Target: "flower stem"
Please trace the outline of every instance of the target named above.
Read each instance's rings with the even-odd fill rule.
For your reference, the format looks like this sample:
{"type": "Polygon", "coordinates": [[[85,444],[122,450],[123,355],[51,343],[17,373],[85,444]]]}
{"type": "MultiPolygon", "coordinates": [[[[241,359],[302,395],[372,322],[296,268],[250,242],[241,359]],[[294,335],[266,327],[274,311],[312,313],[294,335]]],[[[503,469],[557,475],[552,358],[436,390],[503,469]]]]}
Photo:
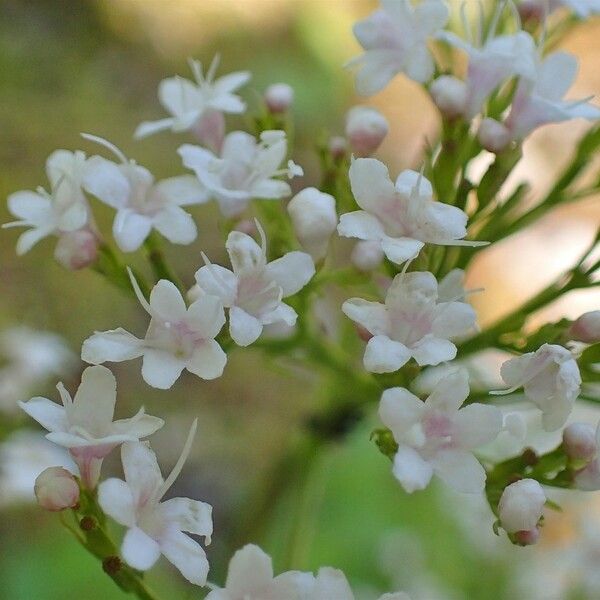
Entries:
{"type": "Polygon", "coordinates": [[[144,243],[145,250],[155,276],[158,280],[165,279],[174,283],[181,292],[185,292],[182,283],[178,277],[169,266],[165,258],[161,248],[161,242],[158,236],[155,232],[151,232],[144,243]]]}

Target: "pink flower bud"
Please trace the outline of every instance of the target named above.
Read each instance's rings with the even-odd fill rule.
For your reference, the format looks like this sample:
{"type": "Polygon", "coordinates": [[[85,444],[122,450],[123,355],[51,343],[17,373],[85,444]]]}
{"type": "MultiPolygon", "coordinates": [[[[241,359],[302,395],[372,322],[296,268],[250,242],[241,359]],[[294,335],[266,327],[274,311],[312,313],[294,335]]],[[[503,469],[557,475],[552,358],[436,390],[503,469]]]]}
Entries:
{"type": "Polygon", "coordinates": [[[505,488],[499,501],[498,510],[500,521],[503,528],[510,534],[524,531],[529,532],[536,528],[541,517],[546,498],[543,488],[535,479],[523,479],[509,485],[505,488]]]}
{"type": "Polygon", "coordinates": [[[225,134],[225,118],[222,112],[215,110],[207,110],[195,124],[191,130],[201,144],[207,147],[216,153],[220,154],[225,134]]]}
{"type": "Polygon", "coordinates": [[[351,261],[356,268],[362,271],[371,271],[377,268],[382,263],[384,256],[380,243],[376,241],[361,240],[355,244],[351,254],[351,261]]]}
{"type": "Polygon", "coordinates": [[[380,112],[373,108],[364,106],[356,106],[349,110],[346,116],[346,134],[353,152],[360,157],[367,157],[373,154],[378,148],[389,131],[389,125],[387,120],[380,112]]]}
{"type": "Polygon", "coordinates": [[[548,0],[520,0],[517,7],[520,16],[523,21],[533,20],[536,21],[542,21],[545,17],[548,10],[548,0]]]}
{"type": "Polygon", "coordinates": [[[44,470],[36,479],[34,489],[38,504],[43,508],[50,511],[59,511],[73,507],[79,502],[79,487],[76,480],[70,472],[61,467],[51,467],[44,470]]]}
{"type": "Polygon", "coordinates": [[[563,430],[563,443],[566,454],[572,459],[587,460],[591,460],[595,455],[597,450],[596,441],[596,431],[592,425],[585,423],[572,423],[563,430]]]}
{"type": "Polygon", "coordinates": [[[264,93],[264,100],[270,112],[275,113],[284,113],[291,107],[294,97],[294,90],[290,85],[283,83],[276,83],[269,86],[264,93]]]}
{"type": "Polygon", "coordinates": [[[439,76],[431,85],[430,91],[433,101],[444,116],[450,118],[454,118],[460,116],[465,111],[467,100],[467,88],[464,82],[455,77],[447,75],[439,76]]]}
{"type": "Polygon", "coordinates": [[[569,330],[570,335],[572,340],[588,343],[595,343],[600,342],[600,310],[596,310],[594,311],[586,312],[573,322],[569,330]]]}
{"type": "Polygon", "coordinates": [[[88,229],[81,229],[76,231],[65,233],[61,235],[55,248],[54,257],[65,268],[71,270],[78,270],[89,266],[96,261],[98,252],[98,239],[96,235],[88,229]]]}
{"type": "Polygon", "coordinates": [[[331,155],[334,159],[341,159],[346,155],[347,149],[348,144],[345,138],[341,136],[334,136],[330,138],[328,145],[329,151],[331,155]]]}
{"type": "Polygon", "coordinates": [[[524,530],[516,532],[512,535],[513,542],[521,546],[527,546],[536,544],[538,541],[540,536],[540,532],[538,526],[529,530],[524,530]]]}
{"type": "Polygon", "coordinates": [[[481,123],[478,133],[478,138],[483,148],[489,151],[489,152],[498,153],[505,149],[509,144],[511,140],[511,134],[507,127],[501,123],[491,118],[484,118],[481,123]]]}

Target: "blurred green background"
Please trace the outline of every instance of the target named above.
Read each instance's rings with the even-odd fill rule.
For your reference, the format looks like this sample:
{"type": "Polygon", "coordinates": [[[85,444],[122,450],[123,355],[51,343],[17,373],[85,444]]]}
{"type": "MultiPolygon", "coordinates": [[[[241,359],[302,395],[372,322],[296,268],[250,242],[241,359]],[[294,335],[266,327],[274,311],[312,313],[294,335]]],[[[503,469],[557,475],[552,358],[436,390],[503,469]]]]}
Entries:
{"type": "MultiPolygon", "coordinates": [[[[267,84],[282,81],[294,86],[295,160],[306,168],[302,186],[317,184],[315,135],[342,133],[344,111],[355,102],[352,77],[341,65],[360,51],[351,36],[351,24],[374,9],[376,2],[345,0],[0,0],[0,196],[45,184],[44,161],[57,148],[99,151],[78,136],[83,131],[106,137],[160,178],[184,172],[175,151],[187,136],[163,134],[135,143],[131,137],[137,123],[164,116],[155,94],[159,80],[176,73],[188,77],[186,59],[189,55],[208,63],[217,50],[222,56],[220,73],[243,69],[253,71],[252,83],[242,92],[252,112],[267,84]]],[[[318,458],[300,501],[292,494],[273,507],[268,527],[251,539],[273,555],[276,568],[313,569],[326,564],[344,569],[361,598],[374,598],[377,593],[403,588],[417,600],[455,599],[574,598],[574,594],[553,597],[534,576],[542,561],[559,562],[574,535],[571,520],[558,516],[549,524],[543,549],[516,549],[492,535],[489,516],[478,505],[433,486],[427,492],[408,497],[393,480],[389,464],[368,441],[375,417],[342,442],[328,447],[318,458]],[[521,579],[534,581],[534,591],[522,592],[521,579]]],[[[149,413],[166,417],[167,425],[153,437],[153,444],[165,471],[176,461],[183,433],[195,415],[200,422],[194,453],[173,493],[209,501],[215,508],[215,536],[208,552],[212,565],[210,580],[222,583],[234,536],[233,524],[251,513],[246,493],[260,483],[319,400],[311,375],[267,364],[257,351],[234,352],[224,378],[206,383],[185,374],[168,394],[151,388],[142,381],[137,361],[114,366],[119,384],[118,416],[127,416],[143,402],[149,413]]],[[[138,306],[91,271],[67,272],[51,259],[53,241],[45,240],[20,260],[14,255],[15,231],[0,235],[0,327],[19,323],[61,334],[76,353],[90,332],[122,326],[140,335],[147,319],[138,306]]],[[[61,526],[57,516],[46,514],[27,503],[11,502],[0,506],[0,599],[5,600],[121,599],[125,597],[61,526]]],[[[469,277],[490,291],[477,305],[484,323],[524,298],[558,271],[592,235],[589,225],[598,215],[597,198],[544,221],[534,230],[478,261],[469,277]],[[530,251],[532,264],[541,263],[548,235],[565,246],[558,261],[546,259],[534,275],[516,265],[504,273],[511,252],[530,251]]],[[[375,98],[362,101],[379,107],[391,121],[392,132],[380,151],[393,173],[417,164],[425,139],[434,137],[439,122],[421,89],[400,79],[375,98]]],[[[548,128],[531,142],[521,173],[542,188],[567,153],[581,127],[548,128]],[[561,153],[547,150],[557,143],[561,153]]],[[[169,260],[190,285],[203,249],[219,263],[224,254],[214,206],[195,209],[200,235],[192,246],[167,248],[169,260]]],[[[578,96],[600,91],[598,26],[591,24],[566,41],[584,60],[578,96]]],[[[169,590],[172,598],[202,598],[163,560],[147,577],[158,592],[169,590]]],[[[576,316],[592,302],[580,295],[544,314],[576,316]]],[[[97,203],[94,208],[105,231],[110,227],[111,212],[97,203]]],[[[243,117],[227,118],[230,129],[247,127],[243,117]]],[[[115,454],[106,464],[105,473],[120,473],[115,454]]],[[[77,372],[65,385],[74,390],[80,377],[77,372]]],[[[3,204],[0,208],[0,222],[11,220],[3,204]]],[[[35,391],[56,397],[52,387],[35,391]]]]}

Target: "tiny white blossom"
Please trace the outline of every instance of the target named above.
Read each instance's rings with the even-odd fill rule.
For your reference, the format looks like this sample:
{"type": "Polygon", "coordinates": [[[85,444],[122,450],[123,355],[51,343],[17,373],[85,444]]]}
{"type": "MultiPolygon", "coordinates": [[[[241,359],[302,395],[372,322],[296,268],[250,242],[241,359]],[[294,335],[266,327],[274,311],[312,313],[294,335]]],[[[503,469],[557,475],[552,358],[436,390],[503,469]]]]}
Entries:
{"type": "Polygon", "coordinates": [[[101,483],[98,489],[98,500],[102,509],[117,522],[127,527],[127,532],[122,542],[121,553],[126,563],[137,570],[146,571],[154,565],[161,554],[175,566],[187,580],[196,585],[205,585],[209,567],[205,552],[201,546],[183,532],[205,537],[208,544],[213,530],[211,505],[200,501],[178,497],[161,502],[181,471],[190,451],[196,428],[195,420],[178,461],[167,478],[163,478],[154,452],[144,443],[127,443],[122,446],[121,455],[125,480],[111,478],[101,483]]]}
{"type": "Polygon", "coordinates": [[[124,442],[136,441],[157,431],[164,423],[162,419],[145,414],[143,407],[133,418],[113,420],[116,397],[116,381],[112,373],[105,367],[95,366],[84,370],[79,388],[73,399],[61,382],[57,386],[62,402],[62,406],[44,397],[35,397],[19,404],[24,411],[49,431],[45,438],[59,445],[68,448],[79,469],[83,481],[91,489],[97,484],[103,459],[116,447],[124,442]]]}
{"type": "Polygon", "coordinates": [[[83,181],[84,189],[117,211],[113,223],[113,233],[116,243],[123,252],[132,252],[138,250],[153,228],[174,244],[189,244],[196,239],[197,229],[192,217],[181,207],[201,203],[208,200],[206,192],[194,177],[187,175],[174,177],[157,182],[148,170],[125,157],[121,151],[109,142],[94,136],[85,135],[86,138],[99,143],[112,151],[119,160],[120,165],[99,156],[94,156],[88,159],[88,166],[83,181]]]}
{"type": "Polygon", "coordinates": [[[211,294],[220,298],[224,306],[229,309],[229,328],[230,334],[235,343],[241,346],[246,346],[254,342],[261,334],[265,325],[283,321],[291,327],[296,323],[297,315],[293,308],[282,302],[282,299],[296,293],[305,286],[315,273],[315,266],[309,254],[297,251],[290,252],[271,262],[267,262],[266,253],[266,238],[263,230],[257,222],[261,238],[261,247],[250,236],[238,231],[232,231],[227,238],[226,247],[233,270],[211,263],[204,257],[207,264],[199,269],[195,276],[198,285],[204,293],[211,294]]]}
{"type": "Polygon", "coordinates": [[[577,364],[570,351],[560,346],[552,344],[544,344],[537,351],[524,354],[506,361],[501,368],[501,377],[510,389],[491,393],[498,394],[508,394],[523,386],[526,397],[535,404],[543,412],[542,421],[545,431],[554,431],[560,428],[566,421],[572,410],[580,391],[581,378],[577,364]]]}
{"type": "Polygon", "coordinates": [[[470,451],[494,440],[502,429],[502,415],[497,407],[474,403],[460,409],[469,394],[468,374],[463,369],[457,371],[440,380],[425,402],[404,388],[392,388],[385,391],[382,396],[379,411],[382,421],[391,431],[399,446],[394,461],[393,472],[407,493],[426,488],[434,473],[455,490],[470,493],[477,493],[483,491],[486,477],[484,468],[470,451]]]}
{"type": "Polygon", "coordinates": [[[280,168],[287,155],[287,140],[283,131],[263,131],[258,142],[252,135],[242,131],[233,131],[226,136],[219,157],[202,147],[186,144],[182,145],[178,150],[185,167],[193,170],[200,182],[217,202],[223,215],[229,217],[237,216],[245,210],[251,199],[279,199],[291,195],[291,189],[288,183],[276,178],[285,174],[290,178],[302,174],[302,169],[290,161],[285,169],[280,168]]]}
{"type": "Polygon", "coordinates": [[[354,298],[345,301],[341,309],[347,316],[367,330],[373,336],[368,342],[364,356],[364,367],[371,372],[382,373],[396,371],[413,357],[419,365],[434,365],[454,359],[458,349],[449,339],[467,332],[476,324],[476,313],[470,305],[456,300],[439,302],[438,282],[430,272],[412,272],[397,275],[387,291],[385,304],[354,298]]]}
{"type": "Polygon", "coordinates": [[[349,62],[348,66],[357,66],[356,87],[359,94],[368,96],[382,90],[396,74],[403,72],[410,78],[421,83],[427,82],[434,74],[435,66],[433,58],[428,47],[428,40],[446,24],[449,14],[446,5],[439,0],[425,0],[414,7],[409,0],[381,0],[381,8],[353,26],[353,32],[366,53],[349,62]]]}
{"type": "Polygon", "coordinates": [[[122,328],[103,332],[96,332],[83,343],[81,355],[83,360],[92,364],[100,364],[104,362],[118,362],[143,357],[142,376],[149,385],[161,389],[168,389],[174,384],[184,369],[204,379],[213,379],[221,376],[227,360],[227,356],[215,339],[226,321],[221,300],[213,295],[203,295],[187,307],[181,294],[175,285],[167,280],[160,280],[151,291],[149,303],[144,297],[136,281],[130,272],[133,287],[142,306],[151,318],[145,337],[141,340],[122,328]]]}
{"type": "Polygon", "coordinates": [[[160,131],[169,129],[174,132],[182,132],[198,126],[203,117],[212,112],[240,114],[246,110],[246,105],[234,92],[248,81],[251,76],[249,72],[237,72],[215,79],[215,74],[220,60],[217,54],[211,64],[205,77],[201,62],[190,59],[189,62],[195,81],[190,80],[177,76],[165,79],[160,83],[158,91],[159,101],[171,116],[157,121],[141,123],[136,130],[134,136],[139,139],[160,131]]]}
{"type": "Polygon", "coordinates": [[[387,120],[379,111],[374,108],[366,106],[355,106],[350,109],[346,115],[346,123],[345,130],[346,136],[355,155],[359,157],[367,157],[373,154],[382,143],[389,131],[389,124],[387,120]]]}
{"type": "Polygon", "coordinates": [[[510,534],[536,530],[546,501],[546,497],[542,487],[535,479],[522,479],[505,487],[500,499],[498,507],[499,516],[502,527],[510,534]]]}
{"type": "Polygon", "coordinates": [[[467,235],[466,225],[468,217],[461,209],[433,200],[433,191],[430,182],[416,171],[404,170],[398,177],[395,184],[391,181],[387,168],[382,162],[372,158],[358,158],[351,163],[349,174],[352,191],[359,206],[363,209],[341,215],[337,232],[342,236],[380,242],[383,251],[389,260],[397,264],[401,264],[416,257],[425,244],[478,246],[486,243],[462,240],[467,235]]]}

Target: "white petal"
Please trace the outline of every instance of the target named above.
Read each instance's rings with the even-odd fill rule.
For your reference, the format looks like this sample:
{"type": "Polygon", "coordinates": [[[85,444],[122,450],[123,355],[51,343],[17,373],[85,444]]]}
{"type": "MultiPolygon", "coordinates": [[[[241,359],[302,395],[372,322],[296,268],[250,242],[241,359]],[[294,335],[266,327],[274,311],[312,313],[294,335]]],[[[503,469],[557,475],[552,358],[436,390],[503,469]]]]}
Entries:
{"type": "Polygon", "coordinates": [[[291,187],[287,182],[275,179],[262,179],[253,185],[250,191],[252,196],[252,197],[261,199],[278,199],[286,197],[291,194],[291,187]]]}
{"type": "Polygon", "coordinates": [[[200,92],[195,84],[188,80],[178,76],[161,80],[158,90],[158,97],[161,104],[169,113],[176,117],[180,117],[195,109],[201,110],[201,96],[200,92]]]}
{"type": "Polygon", "coordinates": [[[153,288],[150,295],[150,306],[152,311],[152,315],[167,322],[172,321],[178,321],[182,320],[186,317],[187,309],[182,296],[177,287],[169,280],[161,279],[153,288]]]}
{"type": "Polygon", "coordinates": [[[411,493],[417,490],[421,490],[426,488],[431,480],[433,473],[433,468],[428,462],[424,460],[416,450],[407,446],[400,446],[394,458],[393,474],[399,481],[406,492],[411,493]]]}
{"type": "Polygon", "coordinates": [[[142,370],[142,378],[151,386],[160,389],[169,389],[178,379],[186,365],[185,360],[178,358],[171,354],[165,351],[156,349],[146,349],[144,352],[142,370]]]}
{"type": "Polygon", "coordinates": [[[184,206],[202,204],[209,200],[209,196],[206,190],[200,183],[197,178],[191,175],[183,175],[169,178],[162,180],[155,185],[155,193],[168,202],[180,206],[184,206]]]}
{"type": "Polygon", "coordinates": [[[205,586],[209,568],[209,564],[204,551],[200,545],[182,532],[174,530],[169,530],[167,534],[162,536],[160,540],[160,549],[163,554],[181,573],[187,580],[196,585],[205,586]]]}
{"type": "Polygon", "coordinates": [[[212,511],[212,507],[207,503],[187,498],[173,498],[159,504],[160,510],[165,520],[177,527],[179,530],[210,538],[213,532],[212,511]]]}
{"type": "Polygon", "coordinates": [[[173,118],[166,118],[160,120],[148,122],[149,121],[142,122],[136,129],[134,133],[134,139],[141,139],[159,132],[172,128],[175,122],[173,118]]]}
{"type": "Polygon", "coordinates": [[[444,339],[432,337],[425,337],[414,346],[411,349],[414,358],[420,366],[429,365],[436,365],[442,362],[452,360],[456,357],[457,351],[456,346],[451,342],[444,339]]]}
{"type": "Polygon", "coordinates": [[[213,84],[213,87],[216,93],[220,94],[233,92],[248,82],[251,77],[251,73],[248,71],[238,71],[218,78],[213,84]]]}
{"type": "Polygon", "coordinates": [[[385,49],[374,49],[367,52],[357,61],[360,67],[356,74],[355,82],[357,91],[360,95],[367,96],[371,96],[382,90],[393,78],[396,74],[402,70],[403,62],[403,57],[398,55],[397,51],[385,49]]]}
{"type": "Polygon", "coordinates": [[[496,439],[502,428],[502,413],[497,407],[475,403],[460,409],[454,419],[453,434],[453,440],[464,449],[468,449],[477,448],[496,439]]]}
{"type": "Polygon", "coordinates": [[[26,402],[19,401],[19,406],[31,417],[49,431],[65,431],[68,426],[64,407],[46,398],[40,397],[35,397],[26,402]]]}
{"type": "Polygon", "coordinates": [[[202,266],[196,273],[195,278],[198,286],[207,294],[219,297],[225,307],[230,307],[234,304],[237,293],[238,277],[230,270],[216,264],[202,266]]]}
{"type": "Polygon", "coordinates": [[[338,225],[337,230],[339,235],[345,237],[357,238],[363,240],[379,241],[385,236],[384,229],[382,224],[377,217],[364,211],[355,211],[350,213],[342,214],[338,225]]]}
{"type": "Polygon", "coordinates": [[[399,342],[395,341],[384,335],[378,335],[371,338],[368,343],[365,350],[363,361],[366,370],[373,373],[388,373],[396,371],[404,365],[411,358],[411,352],[405,345],[399,342]]]}
{"type": "Polygon", "coordinates": [[[390,325],[387,311],[384,304],[369,301],[359,298],[351,298],[343,303],[342,310],[350,319],[366,328],[372,335],[387,335],[390,331],[390,325]]]}
{"type": "Polygon", "coordinates": [[[188,325],[204,339],[210,339],[215,338],[222,328],[225,323],[225,316],[222,302],[220,298],[209,294],[205,294],[200,296],[197,300],[192,303],[188,309],[185,320],[188,325]]]}
{"type": "Polygon", "coordinates": [[[282,289],[284,298],[285,297],[295,294],[308,283],[315,273],[315,267],[312,259],[310,255],[306,253],[298,251],[294,251],[286,254],[280,258],[268,263],[265,269],[268,277],[275,281],[282,289]]]}
{"type": "Polygon", "coordinates": [[[145,571],[151,568],[156,562],[160,556],[160,548],[158,543],[139,528],[135,527],[128,530],[123,540],[121,551],[123,558],[128,565],[140,571],[145,571]]]}
{"type": "Polygon", "coordinates": [[[132,495],[135,506],[139,508],[145,505],[150,498],[160,487],[163,483],[163,479],[157,461],[156,455],[146,443],[138,442],[131,442],[122,444],[121,451],[121,459],[126,480],[132,495]]]}
{"type": "Polygon", "coordinates": [[[221,376],[227,361],[227,355],[215,340],[211,339],[203,342],[195,347],[192,356],[188,361],[186,365],[187,370],[206,380],[214,379],[221,376]]]}
{"type": "Polygon", "coordinates": [[[289,327],[293,327],[297,320],[298,316],[295,310],[290,306],[282,302],[281,302],[275,310],[261,317],[260,322],[264,325],[268,325],[282,322],[289,327]]]}
{"type": "Polygon", "coordinates": [[[233,306],[229,312],[229,328],[230,334],[234,342],[240,346],[247,346],[255,341],[261,335],[263,327],[262,323],[256,318],[237,306],[233,306]]]}
{"type": "Polygon", "coordinates": [[[573,83],[577,73],[578,67],[578,62],[576,57],[566,52],[555,52],[546,57],[542,63],[538,71],[538,77],[535,87],[537,93],[546,98],[552,100],[561,100],[573,83]]]}
{"type": "Polygon", "coordinates": [[[131,527],[135,526],[135,510],[133,497],[130,489],[126,482],[115,478],[111,478],[100,483],[98,490],[98,502],[105,513],[119,524],[131,527]]]}
{"type": "Polygon", "coordinates": [[[409,53],[406,60],[405,67],[406,75],[411,79],[418,82],[423,83],[427,82],[434,76],[435,64],[429,50],[425,44],[417,44],[409,53]]]}
{"type": "Polygon", "coordinates": [[[30,223],[38,224],[42,224],[50,218],[52,214],[51,201],[46,197],[31,191],[19,191],[9,195],[7,201],[9,210],[11,214],[30,223]]]}
{"type": "Polygon", "coordinates": [[[113,235],[118,246],[124,252],[133,252],[138,250],[150,233],[152,226],[152,219],[148,216],[139,214],[128,209],[124,209],[117,212],[113,223],[113,235]]]}
{"type": "Polygon", "coordinates": [[[26,253],[36,244],[42,239],[46,237],[52,233],[52,227],[38,227],[25,232],[19,236],[16,247],[17,256],[21,256],[26,253]]]}
{"type": "Polygon", "coordinates": [[[417,397],[405,388],[396,387],[385,390],[382,395],[379,407],[379,415],[383,423],[400,439],[402,434],[420,421],[425,410],[425,404],[417,397]]]}
{"type": "Polygon", "coordinates": [[[167,239],[172,243],[177,244],[186,245],[191,243],[197,238],[197,227],[191,215],[178,206],[169,206],[161,210],[153,217],[153,226],[158,231],[167,239]]]}
{"type": "Polygon", "coordinates": [[[242,598],[248,593],[252,593],[266,588],[271,582],[273,578],[273,570],[271,558],[257,546],[252,544],[248,544],[241,549],[235,552],[229,563],[226,586],[229,597],[238,598],[242,598]]]}
{"type": "Polygon", "coordinates": [[[329,567],[320,568],[314,583],[314,587],[310,595],[310,600],[354,600],[354,595],[344,573],[340,570],[329,567]]]}
{"type": "Polygon", "coordinates": [[[401,194],[408,197],[416,190],[419,196],[430,198],[433,196],[433,189],[431,184],[428,179],[418,172],[413,170],[403,170],[396,179],[395,186],[396,190],[401,194]]]}
{"type": "Polygon", "coordinates": [[[457,368],[456,370],[439,380],[426,402],[427,407],[448,414],[456,413],[467,398],[470,392],[469,381],[469,375],[466,369],[457,368]]]}
{"type": "Polygon", "coordinates": [[[253,238],[248,235],[238,231],[232,231],[228,236],[226,242],[226,248],[228,252],[233,269],[236,274],[255,270],[265,264],[265,259],[262,248],[256,242],[253,238]]]}
{"type": "Polygon", "coordinates": [[[104,435],[108,433],[109,427],[112,422],[116,400],[116,379],[110,370],[103,366],[89,366],[83,372],[81,382],[73,400],[73,405],[68,411],[69,422],[73,425],[79,425],[92,435],[104,435]]]}
{"type": "Polygon", "coordinates": [[[123,207],[127,204],[131,190],[130,182],[120,169],[118,165],[99,156],[93,156],[87,160],[87,165],[83,179],[83,187],[90,193],[106,204],[118,209],[123,207]]]}
{"type": "Polygon", "coordinates": [[[83,361],[93,364],[100,364],[104,362],[119,362],[134,359],[142,355],[143,351],[143,342],[122,328],[102,332],[97,332],[84,341],[81,353],[81,357],[83,361]]]}
{"type": "Polygon", "coordinates": [[[436,475],[448,485],[457,491],[465,493],[479,493],[483,491],[485,486],[486,474],[484,468],[471,453],[464,450],[454,449],[449,449],[438,452],[432,461],[433,467],[436,475]]]}
{"type": "Polygon", "coordinates": [[[362,209],[378,215],[378,211],[395,200],[396,192],[394,185],[390,179],[387,167],[381,162],[375,159],[369,158],[360,158],[353,161],[349,170],[349,177],[353,194],[358,204],[362,209]]]}
{"type": "Polygon", "coordinates": [[[389,260],[397,264],[401,264],[407,261],[416,258],[425,244],[421,241],[406,237],[396,238],[387,237],[382,240],[382,250],[389,260]]]}
{"type": "Polygon", "coordinates": [[[113,422],[111,428],[112,432],[117,435],[126,435],[140,439],[148,436],[154,433],[164,425],[164,421],[160,418],[145,414],[144,408],[141,408],[135,416],[127,419],[121,419],[113,422]]]}

